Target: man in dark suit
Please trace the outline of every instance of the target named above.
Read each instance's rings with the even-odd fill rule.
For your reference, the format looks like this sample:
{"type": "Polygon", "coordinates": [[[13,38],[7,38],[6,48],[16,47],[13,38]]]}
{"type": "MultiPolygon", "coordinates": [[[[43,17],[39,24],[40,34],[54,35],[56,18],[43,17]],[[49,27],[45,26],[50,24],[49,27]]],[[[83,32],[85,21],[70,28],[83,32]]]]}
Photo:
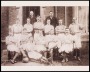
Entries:
{"type": "Polygon", "coordinates": [[[32,11],[30,11],[30,15],[29,16],[30,20],[30,24],[34,24],[36,22],[36,18],[34,12],[32,11]]]}
{"type": "Polygon", "coordinates": [[[58,25],[58,21],[56,17],[54,15],[52,11],[51,12],[50,10],[49,15],[45,20],[45,25],[48,18],[49,19],[51,20],[51,25],[55,26],[54,27],[54,28],[58,25]]]}
{"type": "MultiPolygon", "coordinates": [[[[30,15],[29,16],[30,20],[30,24],[32,24],[32,25],[36,22],[36,18],[34,12],[32,11],[30,11],[30,15]]],[[[33,29],[32,34],[34,37],[34,31],[33,29]]]]}

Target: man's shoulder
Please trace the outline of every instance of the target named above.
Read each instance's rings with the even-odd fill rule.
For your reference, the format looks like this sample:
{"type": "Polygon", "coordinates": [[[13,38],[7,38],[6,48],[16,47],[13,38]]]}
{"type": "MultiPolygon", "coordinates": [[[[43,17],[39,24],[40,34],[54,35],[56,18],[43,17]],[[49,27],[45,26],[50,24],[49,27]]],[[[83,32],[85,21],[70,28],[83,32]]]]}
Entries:
{"type": "Polygon", "coordinates": [[[69,26],[69,27],[73,26],[72,22],[69,26]]]}

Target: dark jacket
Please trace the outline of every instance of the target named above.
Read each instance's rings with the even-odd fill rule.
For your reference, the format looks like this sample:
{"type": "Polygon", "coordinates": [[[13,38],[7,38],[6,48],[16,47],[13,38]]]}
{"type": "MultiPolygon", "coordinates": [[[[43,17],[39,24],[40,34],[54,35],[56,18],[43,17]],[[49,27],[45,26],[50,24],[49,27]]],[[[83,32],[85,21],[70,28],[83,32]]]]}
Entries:
{"type": "Polygon", "coordinates": [[[36,22],[36,17],[34,15],[31,19],[31,16],[29,16],[30,20],[30,23],[33,24],[36,22]]]}
{"type": "Polygon", "coordinates": [[[58,19],[56,17],[52,17],[52,20],[49,15],[45,20],[45,25],[48,18],[49,19],[51,20],[51,25],[55,26],[53,27],[55,28],[58,24],[58,19]]]}

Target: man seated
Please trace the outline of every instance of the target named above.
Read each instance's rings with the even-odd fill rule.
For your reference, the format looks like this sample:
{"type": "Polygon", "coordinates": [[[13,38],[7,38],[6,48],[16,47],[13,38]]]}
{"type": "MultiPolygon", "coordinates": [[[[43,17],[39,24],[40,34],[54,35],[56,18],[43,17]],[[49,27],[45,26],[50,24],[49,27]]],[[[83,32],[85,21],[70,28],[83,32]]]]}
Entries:
{"type": "Polygon", "coordinates": [[[6,41],[7,49],[9,53],[8,57],[11,57],[9,58],[9,59],[12,64],[16,63],[16,59],[18,56],[20,52],[19,47],[18,48],[17,43],[14,37],[10,32],[9,34],[6,38],[6,41]],[[11,58],[12,55],[13,53],[14,56],[12,57],[11,58]],[[14,54],[15,52],[15,55],[14,55],[14,54]]]}
{"type": "Polygon", "coordinates": [[[70,33],[69,29],[67,27],[65,30],[65,33],[61,42],[61,47],[59,48],[59,52],[60,52],[63,58],[62,62],[67,62],[68,60],[68,54],[73,51],[73,38],[71,34],[70,33]]]}
{"type": "Polygon", "coordinates": [[[51,57],[51,58],[52,63],[55,56],[55,54],[54,53],[57,47],[56,35],[55,37],[54,33],[54,29],[51,29],[50,32],[50,34],[45,36],[46,43],[47,49],[47,53],[48,51],[49,57],[47,58],[51,57]]]}

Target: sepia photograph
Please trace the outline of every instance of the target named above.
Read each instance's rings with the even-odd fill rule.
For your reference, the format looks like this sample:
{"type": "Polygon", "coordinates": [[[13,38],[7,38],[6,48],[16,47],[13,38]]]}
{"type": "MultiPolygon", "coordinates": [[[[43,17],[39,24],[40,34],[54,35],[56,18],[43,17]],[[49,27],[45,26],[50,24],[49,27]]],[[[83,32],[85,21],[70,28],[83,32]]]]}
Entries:
{"type": "Polygon", "coordinates": [[[52,6],[35,6],[30,5],[28,6],[1,6],[1,66],[89,66],[89,6],[62,6],[58,5],[52,6]]]}

